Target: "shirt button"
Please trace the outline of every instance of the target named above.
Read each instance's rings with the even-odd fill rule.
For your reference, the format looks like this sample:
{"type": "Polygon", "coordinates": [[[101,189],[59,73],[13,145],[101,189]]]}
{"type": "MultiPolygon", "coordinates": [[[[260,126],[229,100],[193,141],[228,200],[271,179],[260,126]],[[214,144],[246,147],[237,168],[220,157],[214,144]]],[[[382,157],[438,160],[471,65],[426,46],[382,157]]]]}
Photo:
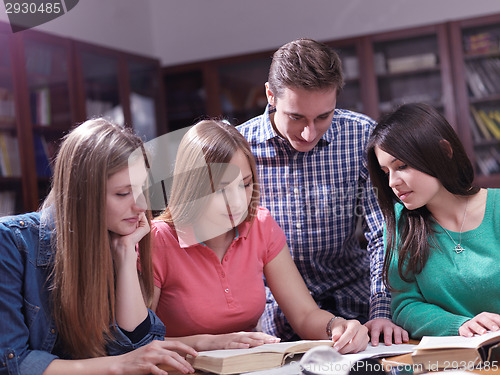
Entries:
{"type": "Polygon", "coordinates": [[[298,188],[294,188],[293,192],[296,194],[300,193],[299,192],[299,189],[298,188]]]}
{"type": "Polygon", "coordinates": [[[224,291],[226,294],[229,293],[229,289],[225,289],[224,291]]]}
{"type": "Polygon", "coordinates": [[[299,223],[297,223],[296,226],[296,228],[300,229],[301,228],[301,224],[299,223]]]}
{"type": "Polygon", "coordinates": [[[8,355],[8,359],[13,359],[14,358],[14,354],[13,353],[9,353],[8,355]]]}
{"type": "Polygon", "coordinates": [[[51,331],[51,334],[55,334],[55,329],[51,329],[50,333],[51,331]]]}
{"type": "Polygon", "coordinates": [[[221,272],[221,277],[224,278],[225,277],[225,273],[223,272],[221,272]]]}
{"type": "Polygon", "coordinates": [[[19,224],[23,226],[25,225],[25,222],[24,221],[20,221],[19,224]]]}

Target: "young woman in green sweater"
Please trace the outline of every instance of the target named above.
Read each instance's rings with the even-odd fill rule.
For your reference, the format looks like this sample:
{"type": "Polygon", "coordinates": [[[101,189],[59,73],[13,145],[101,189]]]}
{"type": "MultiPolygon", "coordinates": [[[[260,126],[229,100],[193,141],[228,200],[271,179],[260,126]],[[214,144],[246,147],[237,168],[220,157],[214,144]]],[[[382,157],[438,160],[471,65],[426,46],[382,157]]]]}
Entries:
{"type": "Polygon", "coordinates": [[[442,115],[431,106],[423,104],[405,104],[381,120],[372,134],[367,150],[370,175],[386,220],[384,280],[391,289],[393,320],[409,332],[413,338],[420,338],[425,335],[455,335],[470,336],[498,330],[500,326],[500,270],[497,263],[500,252],[500,189],[483,189],[473,186],[474,174],[472,165],[461,143],[453,129],[442,115]]]}

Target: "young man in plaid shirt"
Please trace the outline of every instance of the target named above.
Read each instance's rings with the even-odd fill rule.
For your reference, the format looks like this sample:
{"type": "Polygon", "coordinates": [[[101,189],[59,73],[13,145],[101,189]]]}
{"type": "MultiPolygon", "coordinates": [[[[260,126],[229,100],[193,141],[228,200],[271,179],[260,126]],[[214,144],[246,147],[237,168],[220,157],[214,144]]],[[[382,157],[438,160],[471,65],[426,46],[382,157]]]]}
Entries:
{"type": "MultiPolygon", "coordinates": [[[[339,56],[329,47],[309,39],[299,39],[282,46],[273,56],[268,81],[265,85],[268,104],[264,114],[248,121],[237,128],[249,142],[257,161],[262,205],[268,209],[285,232],[292,255],[313,297],[320,307],[347,319],[359,319],[370,331],[372,344],[377,345],[382,333],[386,344],[406,342],[409,334],[390,320],[390,295],[382,282],[383,248],[383,217],[368,177],[364,148],[375,123],[367,116],[336,108],[336,102],[344,83],[339,56]],[[356,234],[357,219],[362,219],[363,230],[368,243],[367,250],[361,247],[356,234]]],[[[272,295],[268,292],[268,302],[261,320],[263,330],[284,340],[297,339],[272,295]]]]}

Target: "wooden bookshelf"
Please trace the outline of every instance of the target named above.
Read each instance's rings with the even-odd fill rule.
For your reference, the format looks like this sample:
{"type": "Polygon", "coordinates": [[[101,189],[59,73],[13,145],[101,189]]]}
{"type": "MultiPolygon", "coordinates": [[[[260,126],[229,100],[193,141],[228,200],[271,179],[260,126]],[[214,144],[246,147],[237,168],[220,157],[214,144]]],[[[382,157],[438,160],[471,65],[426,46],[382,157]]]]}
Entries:
{"type": "MultiPolygon", "coordinates": [[[[500,14],[490,16],[428,25],[339,40],[323,41],[337,51],[343,62],[346,84],[338,100],[338,106],[366,114],[377,120],[385,113],[404,103],[415,102],[426,102],[436,107],[448,120],[458,133],[475,165],[478,185],[486,187],[500,187],[500,166],[494,159],[500,152],[500,147],[497,139],[480,137],[472,118],[471,105],[495,117],[500,106],[500,71],[493,70],[497,63],[500,70],[500,52],[497,47],[500,34],[500,14]],[[488,77],[492,77],[488,82],[484,82],[489,91],[483,95],[472,95],[467,81],[465,67],[479,65],[488,77]],[[465,40],[478,34],[489,34],[496,47],[485,50],[466,51],[465,40]]],[[[264,85],[274,49],[255,53],[162,68],[165,86],[168,127],[172,130],[191,125],[204,115],[228,118],[235,126],[262,112],[265,106],[264,85]],[[188,106],[183,98],[197,98],[188,102],[196,102],[200,105],[193,110],[185,110],[188,106]]],[[[471,38],[477,45],[482,40],[471,38]]]]}
{"type": "Polygon", "coordinates": [[[454,79],[457,107],[458,129],[467,151],[474,163],[478,185],[485,186],[500,187],[500,15],[490,15],[492,16],[474,18],[452,22],[448,25],[450,30],[451,54],[454,63],[454,79]]]}
{"type": "Polygon", "coordinates": [[[61,138],[77,124],[95,116],[105,116],[134,129],[146,141],[166,131],[163,90],[159,60],[31,30],[13,34],[8,24],[0,23],[0,47],[2,51],[0,58],[0,156],[2,138],[17,139],[20,151],[9,151],[10,159],[18,159],[21,173],[17,175],[0,175],[0,214],[28,212],[37,209],[50,189],[51,163],[57,151],[61,138]],[[2,211],[2,195],[10,202],[10,209],[2,211]],[[109,111],[103,106],[91,105],[100,101],[112,104],[109,111]]]}

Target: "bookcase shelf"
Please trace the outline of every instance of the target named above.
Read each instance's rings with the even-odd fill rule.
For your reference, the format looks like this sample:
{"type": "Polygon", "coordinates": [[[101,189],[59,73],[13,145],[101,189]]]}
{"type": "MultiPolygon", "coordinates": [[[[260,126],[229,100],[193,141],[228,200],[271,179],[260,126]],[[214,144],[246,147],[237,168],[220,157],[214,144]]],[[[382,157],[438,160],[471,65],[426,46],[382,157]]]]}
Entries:
{"type": "MultiPolygon", "coordinates": [[[[495,110],[500,108],[500,14],[428,25],[338,40],[324,41],[338,52],[342,61],[346,84],[337,101],[337,107],[349,109],[369,115],[376,120],[402,103],[419,101],[429,103],[442,112],[460,136],[476,169],[476,184],[487,187],[500,187],[500,164],[495,164],[495,155],[500,153],[500,141],[493,137],[485,140],[473,119],[471,106],[495,115],[495,110]],[[491,82],[483,82],[490,89],[479,96],[472,93],[466,78],[466,65],[485,64],[491,82]],[[499,70],[493,70],[497,61],[499,70]]],[[[265,105],[264,85],[274,50],[163,68],[165,88],[168,126],[172,130],[191,125],[202,116],[227,117],[233,124],[239,124],[254,116],[262,113],[265,105]],[[248,103],[260,103],[254,106],[248,103]]]]}
{"type": "Polygon", "coordinates": [[[125,126],[131,126],[146,140],[164,132],[166,128],[163,104],[164,100],[159,60],[124,52],[32,30],[26,30],[21,33],[13,34],[7,24],[0,22],[0,117],[0,198],[0,216],[36,210],[45,197],[50,187],[51,165],[62,137],[78,123],[85,121],[88,117],[107,115],[125,126]],[[17,151],[8,150],[6,155],[10,162],[15,161],[19,164],[20,171],[19,176],[5,176],[1,168],[5,162],[2,138],[4,134],[11,139],[15,138],[19,146],[17,151]],[[111,116],[104,111],[89,108],[88,100],[111,100],[114,106],[121,109],[120,117],[111,116]]]}
{"type": "Polygon", "coordinates": [[[445,25],[438,24],[422,27],[383,33],[369,36],[373,50],[372,60],[376,77],[376,94],[378,105],[378,111],[373,118],[377,119],[384,114],[393,110],[401,104],[411,102],[425,102],[432,105],[442,112],[454,126],[455,124],[453,94],[450,88],[451,82],[451,71],[447,41],[447,29],[445,25]]]}
{"type": "Polygon", "coordinates": [[[366,90],[365,86],[366,80],[362,78],[366,68],[364,64],[365,58],[363,55],[363,40],[350,38],[336,41],[327,42],[339,55],[341,59],[344,73],[345,84],[341,94],[337,99],[337,107],[364,113],[370,112],[369,105],[366,104],[366,98],[362,95],[366,90]]]}
{"type": "Polygon", "coordinates": [[[208,113],[207,102],[207,97],[204,78],[204,70],[203,66],[194,65],[190,66],[182,66],[163,70],[163,81],[165,89],[166,103],[166,110],[168,122],[168,130],[172,131],[192,125],[198,119],[208,113]]]}
{"type": "Polygon", "coordinates": [[[500,187],[500,14],[451,22],[449,26],[449,31],[451,43],[451,54],[454,61],[454,81],[456,88],[456,99],[458,104],[458,127],[459,133],[474,164],[478,184],[500,187]]]}
{"type": "Polygon", "coordinates": [[[498,104],[500,101],[500,94],[492,94],[494,95],[490,95],[480,98],[469,98],[469,103],[472,104],[491,103],[498,104]]]}

